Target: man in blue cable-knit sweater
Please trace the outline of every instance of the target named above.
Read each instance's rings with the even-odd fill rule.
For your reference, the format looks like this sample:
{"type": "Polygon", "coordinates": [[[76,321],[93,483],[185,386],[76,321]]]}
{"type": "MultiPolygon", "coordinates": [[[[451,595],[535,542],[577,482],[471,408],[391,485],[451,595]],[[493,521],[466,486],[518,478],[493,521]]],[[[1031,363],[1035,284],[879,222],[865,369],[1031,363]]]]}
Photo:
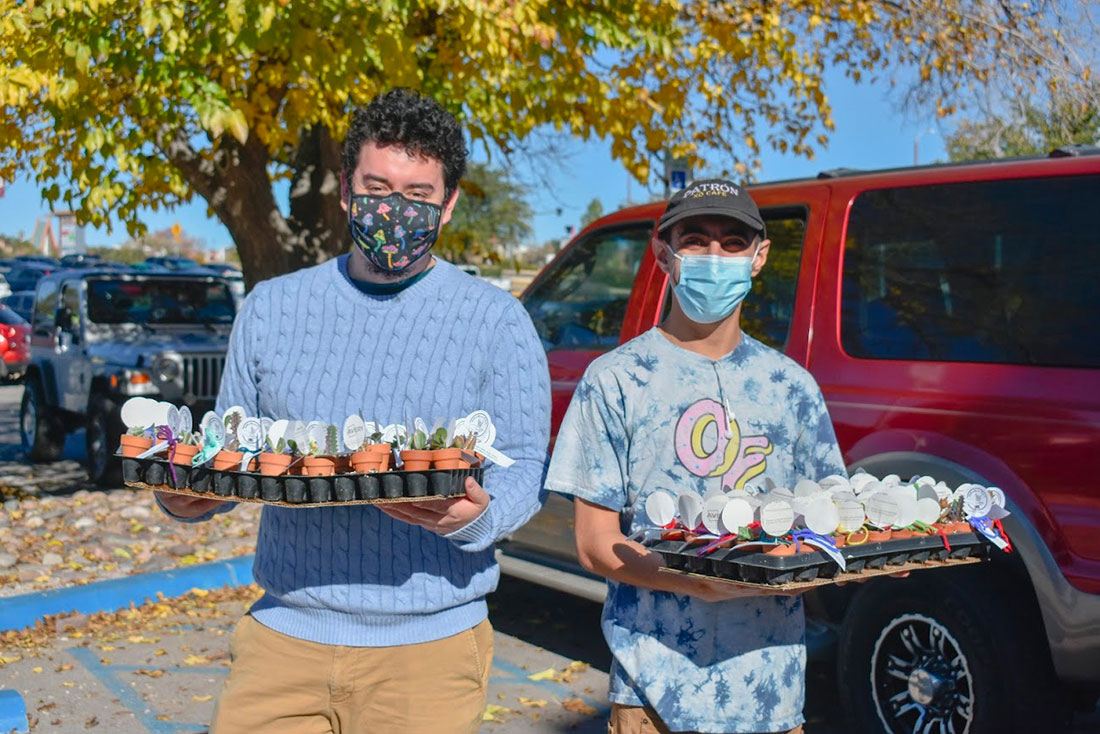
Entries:
{"type": "MultiPolygon", "coordinates": [[[[490,412],[498,431],[496,447],[516,463],[487,468],[484,488],[468,479],[465,498],[383,507],[263,508],[253,574],[265,592],[234,630],[231,646],[233,666],[216,708],[213,734],[276,732],[474,732],[480,723],[493,649],[485,597],[499,581],[493,543],[524,523],[538,510],[548,440],[550,396],[545,356],[529,317],[516,299],[431,256],[431,246],[453,212],[467,153],[459,123],[435,101],[401,88],[383,94],[354,114],[344,147],[342,189],[354,251],[327,263],[257,284],[236,319],[217,407],[220,412],[239,404],[251,415],[339,423],[352,412],[383,424],[464,416],[479,408],[490,412]]],[[[161,493],[162,508],[177,519],[199,522],[232,508],[233,504],[161,493]]]]}

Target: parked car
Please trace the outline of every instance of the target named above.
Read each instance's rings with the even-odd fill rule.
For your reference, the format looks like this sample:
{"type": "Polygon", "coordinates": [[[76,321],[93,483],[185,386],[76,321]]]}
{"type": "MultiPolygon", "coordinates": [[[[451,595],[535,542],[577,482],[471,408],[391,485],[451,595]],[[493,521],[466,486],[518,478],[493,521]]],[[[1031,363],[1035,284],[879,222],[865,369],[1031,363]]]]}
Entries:
{"type": "Polygon", "coordinates": [[[25,321],[30,322],[33,310],[34,298],[34,290],[29,291],[17,291],[0,300],[3,304],[20,316],[25,321]]]}
{"type": "Polygon", "coordinates": [[[59,259],[53,257],[44,255],[19,255],[11,258],[21,264],[26,264],[30,263],[48,266],[52,269],[57,269],[60,265],[59,259]]]}
{"type": "Polygon", "coordinates": [[[8,273],[5,277],[10,287],[12,292],[34,290],[39,280],[59,268],[55,265],[49,265],[37,262],[21,262],[8,273]]]}
{"type": "MultiPolygon", "coordinates": [[[[805,596],[810,628],[831,630],[836,641],[837,681],[851,731],[930,732],[1061,731],[1060,716],[1070,698],[1094,707],[1100,679],[1100,347],[1094,314],[1100,309],[1100,250],[1089,202],[1100,200],[1100,150],[1079,151],[1074,156],[871,172],[844,171],[752,188],[772,242],[767,264],[744,304],[744,330],[808,368],[823,390],[847,464],[876,474],[929,475],[956,485],[970,480],[1005,490],[1012,515],[1003,521],[1015,551],[981,565],[819,590],[805,596]]],[[[547,353],[553,388],[553,432],[557,430],[576,384],[593,358],[657,325],[670,304],[670,286],[648,246],[665,204],[656,203],[611,213],[588,226],[546,267],[522,296],[547,353]]],[[[561,583],[563,571],[583,578],[575,563],[571,504],[552,495],[543,510],[503,546],[502,568],[535,581],[561,583]]]]}
{"type": "Polygon", "coordinates": [[[161,268],[171,271],[182,271],[193,270],[203,268],[200,264],[188,258],[179,256],[153,256],[145,259],[144,264],[152,268],[161,268]]]}
{"type": "Polygon", "coordinates": [[[37,287],[31,330],[30,364],[27,368],[20,420],[23,450],[31,461],[50,461],[58,458],[67,433],[85,426],[89,479],[106,486],[118,485],[120,468],[113,458],[123,429],[119,407],[130,396],[141,395],[189,406],[197,417],[214,406],[236,306],[227,280],[208,274],[151,274],[98,270],[66,270],[43,278],[37,287]]]}
{"type": "Polygon", "coordinates": [[[0,305],[0,381],[9,382],[15,381],[22,377],[26,369],[29,359],[28,345],[29,333],[29,324],[10,308],[0,305]]]}
{"type": "Polygon", "coordinates": [[[223,277],[234,278],[243,278],[243,274],[240,268],[224,263],[208,263],[200,266],[223,277]]]}
{"type": "Polygon", "coordinates": [[[60,268],[87,268],[108,265],[107,261],[99,255],[88,253],[76,253],[62,256],[59,262],[60,268]]]}
{"type": "Polygon", "coordinates": [[[4,274],[0,274],[0,300],[7,297],[11,295],[12,290],[4,274]]]}

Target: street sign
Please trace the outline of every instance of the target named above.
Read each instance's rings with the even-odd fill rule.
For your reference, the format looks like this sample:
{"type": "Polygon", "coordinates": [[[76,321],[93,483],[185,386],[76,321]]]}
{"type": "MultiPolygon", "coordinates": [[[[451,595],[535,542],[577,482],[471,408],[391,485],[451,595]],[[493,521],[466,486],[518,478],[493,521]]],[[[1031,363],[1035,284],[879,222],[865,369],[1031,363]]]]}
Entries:
{"type": "Polygon", "coordinates": [[[677,191],[686,187],[691,178],[691,170],[690,161],[686,158],[673,158],[667,150],[665,153],[665,188],[666,197],[677,191]]]}

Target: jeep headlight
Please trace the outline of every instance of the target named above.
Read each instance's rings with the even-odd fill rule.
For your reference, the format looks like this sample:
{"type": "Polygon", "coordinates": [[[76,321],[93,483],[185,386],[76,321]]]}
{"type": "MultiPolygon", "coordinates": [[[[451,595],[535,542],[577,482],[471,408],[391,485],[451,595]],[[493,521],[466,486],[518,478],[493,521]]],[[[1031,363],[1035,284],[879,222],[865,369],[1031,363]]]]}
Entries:
{"type": "Polygon", "coordinates": [[[158,382],[173,382],[180,376],[181,370],[180,362],[170,357],[159,357],[152,363],[152,373],[158,382]]]}

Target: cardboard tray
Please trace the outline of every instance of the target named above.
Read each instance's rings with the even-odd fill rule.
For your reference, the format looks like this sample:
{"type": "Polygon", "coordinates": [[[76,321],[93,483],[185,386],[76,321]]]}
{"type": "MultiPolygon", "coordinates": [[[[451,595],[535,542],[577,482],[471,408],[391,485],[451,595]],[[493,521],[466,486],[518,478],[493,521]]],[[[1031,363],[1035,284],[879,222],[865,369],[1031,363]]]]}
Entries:
{"type": "Polygon", "coordinates": [[[668,570],[730,581],[745,585],[777,587],[811,582],[832,583],[857,579],[869,575],[881,575],[919,568],[957,565],[962,561],[987,560],[991,545],[977,534],[970,532],[947,535],[950,551],[941,536],[925,536],[848,546],[838,549],[846,564],[846,571],[842,571],[836,561],[823,551],[802,545],[804,552],[789,556],[772,556],[755,549],[719,549],[702,557],[697,552],[706,545],[681,541],[661,541],[649,547],[663,557],[668,570]]]}
{"type": "Polygon", "coordinates": [[[124,483],[129,487],[170,492],[189,496],[292,507],[336,506],[438,500],[465,496],[465,478],[472,477],[481,484],[485,469],[432,470],[421,472],[393,471],[368,474],[352,473],[318,477],[291,475],[266,477],[253,472],[216,471],[207,467],[191,467],[175,466],[175,479],[165,459],[139,459],[124,458],[122,462],[124,483]]]}

